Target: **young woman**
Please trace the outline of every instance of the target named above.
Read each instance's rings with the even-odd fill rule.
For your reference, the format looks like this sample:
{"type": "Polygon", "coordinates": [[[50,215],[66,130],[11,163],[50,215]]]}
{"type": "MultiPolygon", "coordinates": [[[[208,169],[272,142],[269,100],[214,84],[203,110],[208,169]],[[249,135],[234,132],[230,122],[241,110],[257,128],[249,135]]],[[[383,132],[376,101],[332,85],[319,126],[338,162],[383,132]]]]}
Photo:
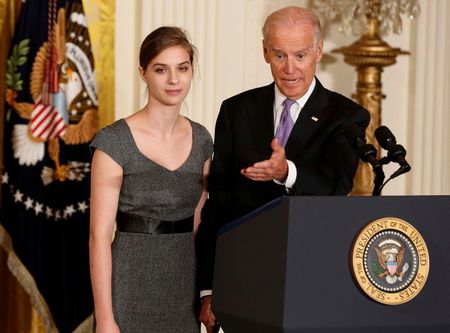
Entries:
{"type": "Polygon", "coordinates": [[[99,132],[91,145],[94,151],[92,164],[90,249],[91,275],[95,306],[96,332],[199,332],[196,308],[198,295],[195,284],[196,267],[194,245],[194,230],[199,222],[201,209],[206,198],[206,182],[213,148],[211,136],[204,127],[180,115],[181,106],[189,90],[193,75],[195,49],[182,30],[176,27],[161,27],[149,34],[141,44],[139,74],[148,87],[148,102],[145,107],[127,118],[119,120],[99,132]],[[111,245],[115,221],[118,227],[111,245]]]}

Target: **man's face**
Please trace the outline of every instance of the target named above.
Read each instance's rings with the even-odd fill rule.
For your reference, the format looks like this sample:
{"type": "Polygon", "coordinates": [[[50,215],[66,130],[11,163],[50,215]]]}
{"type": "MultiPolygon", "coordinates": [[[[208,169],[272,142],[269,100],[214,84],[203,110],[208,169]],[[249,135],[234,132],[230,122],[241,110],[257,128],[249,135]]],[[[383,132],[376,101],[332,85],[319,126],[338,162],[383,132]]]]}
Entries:
{"type": "Polygon", "coordinates": [[[282,26],[275,26],[270,29],[263,43],[264,57],[266,62],[270,64],[272,75],[277,86],[284,95],[292,99],[297,99],[303,96],[307,91],[313,79],[316,69],[316,64],[321,60],[323,53],[323,42],[321,39],[315,46],[314,41],[314,29],[312,24],[305,22],[301,22],[292,27],[282,26]]]}

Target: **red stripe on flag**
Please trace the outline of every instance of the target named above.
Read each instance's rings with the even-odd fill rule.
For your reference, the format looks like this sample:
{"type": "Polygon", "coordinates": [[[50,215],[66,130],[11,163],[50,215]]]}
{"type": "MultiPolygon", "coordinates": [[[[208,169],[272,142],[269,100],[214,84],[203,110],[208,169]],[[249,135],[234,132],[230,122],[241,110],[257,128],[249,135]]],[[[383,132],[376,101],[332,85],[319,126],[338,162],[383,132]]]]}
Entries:
{"type": "Polygon", "coordinates": [[[34,120],[32,127],[32,129],[33,133],[38,130],[41,126],[48,118],[52,113],[52,107],[44,107],[39,113],[40,116],[42,113],[42,117],[40,121],[38,121],[38,117],[35,117],[34,120]]]}
{"type": "MultiPolygon", "coordinates": [[[[53,123],[58,114],[52,107],[50,111],[46,117],[46,118],[51,117],[47,124],[45,126],[38,135],[38,137],[40,137],[44,136],[44,134],[50,126],[52,126],[53,123]]],[[[47,138],[48,140],[48,136],[47,134],[47,138]]]]}
{"type": "Polygon", "coordinates": [[[45,107],[41,104],[39,104],[35,106],[33,111],[32,114],[32,121],[36,121],[37,118],[45,111],[45,107]],[[36,110],[39,110],[36,114],[35,113],[36,110]]]}
{"type": "Polygon", "coordinates": [[[53,128],[50,135],[49,134],[49,139],[52,139],[57,137],[65,131],[66,127],[62,117],[60,117],[58,121],[53,128]]]}
{"type": "Polygon", "coordinates": [[[34,137],[39,138],[46,140],[52,139],[62,135],[66,128],[66,125],[62,116],[53,106],[49,105],[42,104],[39,99],[35,106],[33,110],[30,124],[31,132],[34,137]]]}

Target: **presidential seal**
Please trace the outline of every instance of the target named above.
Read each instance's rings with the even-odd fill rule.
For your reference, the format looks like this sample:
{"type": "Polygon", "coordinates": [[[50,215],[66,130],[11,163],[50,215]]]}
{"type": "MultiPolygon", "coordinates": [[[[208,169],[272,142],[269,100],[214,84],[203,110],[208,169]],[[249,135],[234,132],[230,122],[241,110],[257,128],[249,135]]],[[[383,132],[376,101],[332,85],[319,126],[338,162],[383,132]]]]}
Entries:
{"type": "Polygon", "coordinates": [[[390,305],[405,304],[419,294],[426,282],[429,270],[429,255],[427,247],[423,238],[413,226],[405,221],[394,217],[379,218],[363,227],[355,239],[351,253],[352,273],[362,291],[377,302],[390,305]]]}

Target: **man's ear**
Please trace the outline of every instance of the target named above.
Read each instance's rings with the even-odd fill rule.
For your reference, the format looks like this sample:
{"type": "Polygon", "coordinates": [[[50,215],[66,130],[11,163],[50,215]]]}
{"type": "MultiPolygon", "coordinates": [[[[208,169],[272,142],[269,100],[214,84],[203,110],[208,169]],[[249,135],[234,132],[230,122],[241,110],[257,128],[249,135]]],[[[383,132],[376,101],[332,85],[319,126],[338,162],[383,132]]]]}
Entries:
{"type": "Polygon", "coordinates": [[[269,52],[264,39],[262,40],[263,52],[264,58],[266,62],[266,63],[270,63],[269,58],[269,52]]]}
{"type": "Polygon", "coordinates": [[[318,43],[316,50],[316,63],[319,63],[321,60],[323,56],[323,39],[321,39],[318,43]]]}

